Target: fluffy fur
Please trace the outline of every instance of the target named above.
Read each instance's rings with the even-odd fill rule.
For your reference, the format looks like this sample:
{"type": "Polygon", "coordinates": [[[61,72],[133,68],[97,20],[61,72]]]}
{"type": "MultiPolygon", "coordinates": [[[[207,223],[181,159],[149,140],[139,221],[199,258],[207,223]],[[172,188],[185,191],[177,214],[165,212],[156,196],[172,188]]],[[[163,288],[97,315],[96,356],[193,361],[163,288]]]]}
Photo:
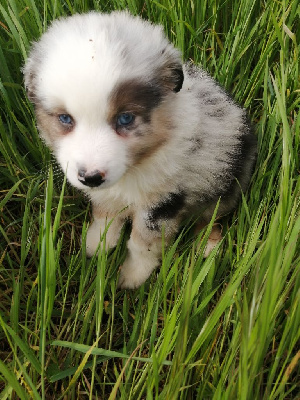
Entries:
{"type": "MultiPolygon", "coordinates": [[[[132,222],[132,230],[128,245],[128,255],[120,271],[119,287],[134,288],[142,284],[160,262],[163,225],[166,243],[170,242],[184,220],[194,216],[208,222],[220,197],[219,215],[231,212],[237,203],[241,189],[245,190],[249,181],[256,151],[255,141],[247,123],[244,110],[235,104],[219,86],[203,71],[191,65],[182,65],[180,53],[166,39],[161,28],[123,12],[104,14],[92,12],[55,21],[38,42],[33,45],[24,69],[25,83],[30,100],[34,103],[40,134],[57,158],[70,183],[90,196],[93,206],[93,221],[87,233],[87,251],[90,256],[99,248],[99,241],[107,226],[111,222],[106,235],[106,244],[109,248],[116,245],[122,225],[129,218],[132,222]]],[[[210,243],[209,248],[217,242],[214,237],[210,243]]]]}

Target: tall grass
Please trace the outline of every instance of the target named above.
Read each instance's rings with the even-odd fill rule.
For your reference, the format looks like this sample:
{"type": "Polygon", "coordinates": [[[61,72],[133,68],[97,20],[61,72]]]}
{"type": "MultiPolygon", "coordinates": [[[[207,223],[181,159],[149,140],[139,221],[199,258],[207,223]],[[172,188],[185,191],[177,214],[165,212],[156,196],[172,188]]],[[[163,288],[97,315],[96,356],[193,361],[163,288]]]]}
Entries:
{"type": "Polygon", "coordinates": [[[299,176],[299,85],[299,7],[297,1],[220,0],[186,1],[179,0],[147,1],[131,0],[91,1],[8,0],[0,3],[0,247],[0,399],[116,399],[296,399],[299,393],[299,339],[300,331],[299,176]],[[250,187],[236,212],[223,220],[224,242],[207,259],[203,259],[203,241],[200,247],[191,241],[187,232],[183,232],[171,247],[165,251],[161,267],[140,289],[133,291],[116,291],[117,268],[124,261],[128,233],[125,229],[115,250],[87,260],[84,249],[85,237],[90,214],[86,200],[66,184],[50,155],[38,137],[32,108],[26,98],[21,70],[31,42],[39,37],[53,19],[60,16],[93,9],[105,11],[124,8],[164,26],[169,37],[181,50],[184,57],[202,65],[241,103],[247,107],[258,139],[258,160],[250,187]]]}

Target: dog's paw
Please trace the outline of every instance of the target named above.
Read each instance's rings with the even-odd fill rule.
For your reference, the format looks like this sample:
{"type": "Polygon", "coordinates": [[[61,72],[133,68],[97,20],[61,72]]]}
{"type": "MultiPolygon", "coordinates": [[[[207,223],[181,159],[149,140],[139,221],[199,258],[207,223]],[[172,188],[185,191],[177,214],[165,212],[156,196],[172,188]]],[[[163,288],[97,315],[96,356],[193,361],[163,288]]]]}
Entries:
{"type": "Polygon", "coordinates": [[[222,239],[222,235],[221,228],[219,224],[214,224],[212,228],[212,230],[208,238],[208,239],[204,252],[204,258],[207,258],[212,251],[222,239]]]}
{"type": "Polygon", "coordinates": [[[118,288],[123,289],[135,289],[141,286],[147,279],[150,275],[153,270],[157,267],[157,262],[150,259],[146,260],[142,257],[140,262],[136,257],[134,261],[129,255],[125,261],[123,265],[120,267],[120,271],[118,283],[118,288]]]}
{"type": "Polygon", "coordinates": [[[125,263],[120,267],[120,273],[118,283],[118,288],[121,289],[135,289],[139,287],[146,281],[150,274],[148,271],[135,268],[125,263]]]}
{"type": "Polygon", "coordinates": [[[120,229],[116,230],[117,229],[110,229],[113,227],[110,227],[105,231],[106,228],[104,223],[99,220],[94,220],[94,221],[89,228],[87,233],[86,240],[86,253],[88,257],[92,257],[96,253],[97,249],[100,250],[104,249],[107,250],[112,248],[116,246],[119,238],[120,229]],[[101,238],[101,233],[106,231],[104,239],[102,236],[102,240],[100,246],[99,245],[101,238]]]}

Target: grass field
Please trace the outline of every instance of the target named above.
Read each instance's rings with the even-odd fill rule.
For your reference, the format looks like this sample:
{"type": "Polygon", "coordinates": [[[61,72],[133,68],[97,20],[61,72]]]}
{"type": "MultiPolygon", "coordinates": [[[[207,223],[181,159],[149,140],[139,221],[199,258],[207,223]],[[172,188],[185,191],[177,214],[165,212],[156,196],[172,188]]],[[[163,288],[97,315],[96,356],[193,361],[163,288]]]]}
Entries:
{"type": "Polygon", "coordinates": [[[5,0],[0,3],[0,305],[0,399],[250,399],[297,399],[300,391],[299,364],[300,309],[299,194],[299,92],[299,7],[297,1],[219,0],[167,1],[131,0],[93,1],[5,0]],[[126,230],[115,250],[87,261],[79,237],[84,236],[91,216],[87,201],[68,185],[38,136],[32,107],[26,98],[21,69],[33,39],[37,39],[54,18],[91,9],[106,11],[124,8],[164,26],[169,37],[182,51],[184,59],[191,59],[205,68],[248,110],[258,141],[258,158],[251,184],[237,211],[223,220],[224,239],[218,251],[203,259],[203,243],[198,250],[185,231],[164,254],[162,266],[138,291],[121,291],[116,289],[118,268],[125,255],[126,230]]]}

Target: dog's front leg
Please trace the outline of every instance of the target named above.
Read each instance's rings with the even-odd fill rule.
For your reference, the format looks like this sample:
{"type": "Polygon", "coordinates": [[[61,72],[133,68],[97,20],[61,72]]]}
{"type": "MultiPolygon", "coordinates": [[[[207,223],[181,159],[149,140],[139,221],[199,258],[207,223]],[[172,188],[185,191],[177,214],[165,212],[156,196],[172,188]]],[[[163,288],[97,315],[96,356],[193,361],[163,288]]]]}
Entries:
{"type": "Polygon", "coordinates": [[[88,230],[86,240],[86,253],[88,257],[92,257],[97,250],[100,242],[101,241],[100,249],[104,248],[104,242],[106,251],[116,246],[119,238],[122,227],[125,221],[125,218],[118,215],[114,217],[102,216],[94,210],[93,215],[93,221],[88,230]]]}
{"type": "MultiPolygon", "coordinates": [[[[153,271],[161,263],[162,247],[162,225],[160,225],[160,229],[151,229],[150,230],[142,216],[133,218],[132,233],[127,244],[128,250],[127,258],[120,269],[120,274],[118,283],[118,287],[123,289],[127,288],[132,289],[136,288],[143,284],[153,271]]],[[[167,245],[173,237],[177,229],[177,224],[174,224],[175,221],[165,221],[169,228],[165,230],[164,239],[165,244],[167,245]]]]}

